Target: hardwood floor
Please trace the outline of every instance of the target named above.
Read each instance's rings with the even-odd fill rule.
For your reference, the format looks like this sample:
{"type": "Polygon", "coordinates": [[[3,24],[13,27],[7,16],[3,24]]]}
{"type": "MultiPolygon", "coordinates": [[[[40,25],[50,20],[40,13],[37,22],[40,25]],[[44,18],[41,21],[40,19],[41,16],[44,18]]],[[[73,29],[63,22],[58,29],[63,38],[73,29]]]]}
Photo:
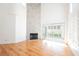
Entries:
{"type": "Polygon", "coordinates": [[[0,44],[0,56],[73,56],[73,54],[69,48],[67,48],[69,47],[64,44],[60,44],[52,42],[51,42],[44,40],[27,40],[29,41],[24,41],[19,43],[13,44],[0,44]],[[62,47],[62,45],[63,45],[63,46],[62,47]]]}

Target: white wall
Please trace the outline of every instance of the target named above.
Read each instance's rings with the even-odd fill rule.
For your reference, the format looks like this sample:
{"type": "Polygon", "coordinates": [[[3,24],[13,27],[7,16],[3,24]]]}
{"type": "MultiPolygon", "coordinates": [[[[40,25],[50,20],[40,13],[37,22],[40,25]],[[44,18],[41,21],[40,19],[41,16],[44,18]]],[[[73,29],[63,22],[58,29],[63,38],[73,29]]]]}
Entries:
{"type": "Polygon", "coordinates": [[[10,4],[6,3],[5,5],[5,3],[1,3],[0,6],[0,44],[9,43],[11,43],[15,41],[15,19],[14,8],[14,4],[10,4]]]}
{"type": "Polygon", "coordinates": [[[59,3],[42,3],[41,6],[41,20],[42,24],[57,23],[64,23],[66,17],[65,16],[65,12],[64,7],[65,9],[65,4],[59,3]]]}
{"type": "Polygon", "coordinates": [[[68,26],[70,25],[68,25],[69,13],[69,3],[66,3],[64,8],[65,10],[65,43],[68,43],[68,26]]]}
{"type": "Polygon", "coordinates": [[[69,11],[68,20],[68,33],[67,37],[68,39],[68,43],[71,49],[74,54],[74,55],[78,56],[79,55],[78,51],[79,53],[79,4],[77,3],[72,3],[72,6],[70,7],[71,9],[70,10],[72,11],[69,11]]]}
{"type": "Polygon", "coordinates": [[[78,34],[79,36],[78,31],[79,33],[78,26],[78,19],[79,21],[78,16],[79,18],[78,14],[79,10],[78,12],[79,8],[79,6],[78,8],[79,4],[75,3],[73,3],[72,6],[72,12],[69,13],[68,24],[68,41],[69,45],[73,48],[78,48],[79,47],[79,43],[78,34]]]}
{"type": "Polygon", "coordinates": [[[0,6],[0,44],[5,44],[18,42],[26,40],[26,4],[24,7],[24,4],[19,3],[15,4],[17,3],[1,3],[0,6]]]}
{"type": "Polygon", "coordinates": [[[41,11],[41,5],[38,3],[28,3],[27,6],[27,39],[31,38],[30,37],[30,33],[38,33],[38,38],[40,38],[40,37],[41,31],[40,33],[41,29],[41,18],[40,20],[41,16],[41,13],[40,15],[41,11]]]}
{"type": "Polygon", "coordinates": [[[15,8],[16,6],[16,42],[20,42],[21,41],[26,40],[26,3],[25,5],[20,3],[18,4],[16,4],[15,8]]]}

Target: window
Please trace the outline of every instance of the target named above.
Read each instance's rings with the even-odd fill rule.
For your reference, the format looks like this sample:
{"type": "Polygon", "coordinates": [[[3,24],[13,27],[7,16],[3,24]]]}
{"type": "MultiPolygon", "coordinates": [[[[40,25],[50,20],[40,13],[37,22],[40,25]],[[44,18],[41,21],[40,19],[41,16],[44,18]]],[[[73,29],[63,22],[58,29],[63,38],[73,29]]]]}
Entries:
{"type": "Polygon", "coordinates": [[[55,23],[53,24],[49,24],[44,26],[43,28],[44,30],[43,31],[43,35],[45,38],[46,39],[52,40],[55,41],[63,41],[64,39],[64,24],[62,23],[55,23]]]}

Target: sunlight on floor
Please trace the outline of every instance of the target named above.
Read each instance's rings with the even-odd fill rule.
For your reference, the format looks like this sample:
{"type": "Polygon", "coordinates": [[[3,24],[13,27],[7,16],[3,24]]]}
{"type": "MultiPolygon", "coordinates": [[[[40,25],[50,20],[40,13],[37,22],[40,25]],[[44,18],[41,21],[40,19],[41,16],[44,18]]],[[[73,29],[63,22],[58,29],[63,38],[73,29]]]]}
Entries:
{"type": "Polygon", "coordinates": [[[43,45],[45,45],[51,48],[52,50],[52,47],[54,51],[55,50],[60,51],[64,49],[64,47],[67,47],[67,45],[63,43],[58,42],[54,42],[47,40],[43,40],[43,45]]]}
{"type": "Polygon", "coordinates": [[[63,46],[67,47],[67,45],[63,43],[50,41],[48,40],[43,40],[43,43],[48,45],[49,46],[53,45],[54,47],[54,45],[57,46],[63,46]]]}

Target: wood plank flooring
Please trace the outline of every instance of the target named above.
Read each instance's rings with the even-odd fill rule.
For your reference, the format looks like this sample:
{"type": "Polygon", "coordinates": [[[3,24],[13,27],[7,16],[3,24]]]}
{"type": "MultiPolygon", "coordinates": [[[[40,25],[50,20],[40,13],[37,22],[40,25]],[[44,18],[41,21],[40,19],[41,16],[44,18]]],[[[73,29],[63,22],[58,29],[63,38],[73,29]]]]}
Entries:
{"type": "Polygon", "coordinates": [[[0,56],[73,56],[74,55],[70,49],[69,49],[67,45],[66,47],[64,43],[64,46],[58,45],[60,44],[57,45],[52,42],[47,41],[43,40],[27,40],[29,41],[24,41],[19,43],[11,44],[0,44],[0,56]],[[53,44],[52,45],[52,43],[53,43],[53,44]]]}

